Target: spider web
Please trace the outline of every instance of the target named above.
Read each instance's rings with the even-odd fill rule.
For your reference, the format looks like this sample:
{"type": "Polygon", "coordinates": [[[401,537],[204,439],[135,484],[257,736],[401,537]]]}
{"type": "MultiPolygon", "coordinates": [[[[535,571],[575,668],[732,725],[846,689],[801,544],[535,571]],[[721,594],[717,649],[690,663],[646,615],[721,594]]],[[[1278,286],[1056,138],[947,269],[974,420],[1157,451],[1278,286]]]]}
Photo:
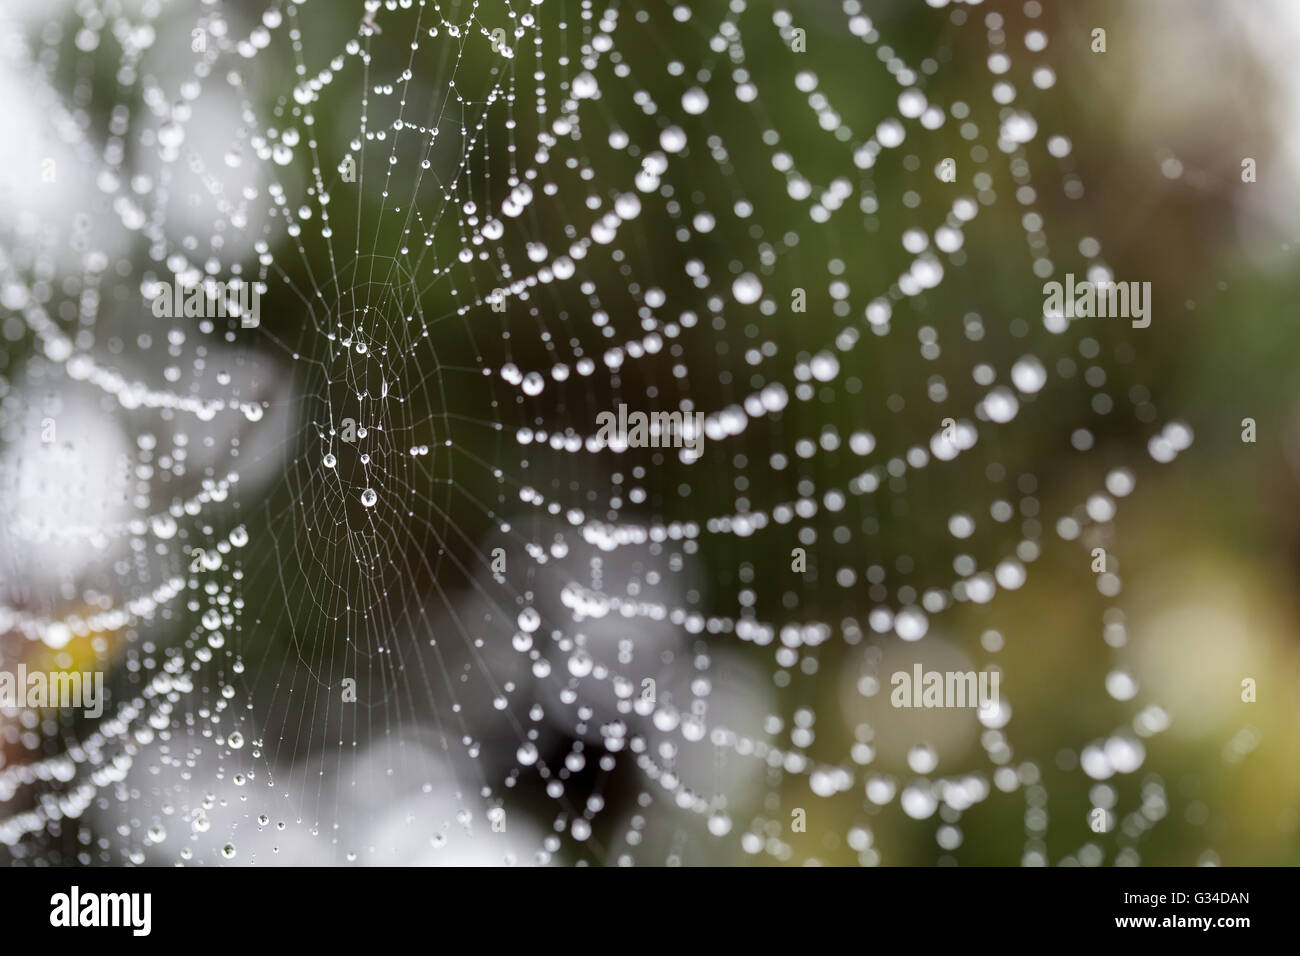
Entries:
{"type": "Polygon", "coordinates": [[[1062,822],[1081,862],[1137,862],[1136,838],[1162,816],[1159,778],[1121,790],[1168,719],[1112,656],[1126,641],[1114,517],[1135,483],[1122,442],[1097,443],[1095,421],[1127,412],[1155,460],[1169,461],[1192,440],[1185,424],[1158,424],[1148,393],[1123,379],[1134,352],[1126,325],[1041,314],[1041,282],[1065,271],[1109,277],[1100,243],[1062,214],[1083,196],[1066,131],[1054,128],[1055,69],[1037,5],[860,4],[442,3],[399,0],[338,17],[314,3],[270,3],[255,21],[222,7],[85,4],[59,25],[7,30],[11,62],[29,67],[43,126],[86,198],[74,221],[17,215],[0,242],[5,338],[31,344],[26,361],[4,370],[4,657],[110,673],[104,717],[6,712],[0,843],[15,862],[703,863],[960,859],[965,817],[1022,802],[1026,841],[997,849],[1001,862],[1050,863],[1044,770],[1065,747],[1109,834],[1090,832],[1083,810],[1062,822]],[[1051,642],[1002,623],[1063,600],[1097,635],[1102,680],[1077,691],[1114,699],[1114,722],[1021,753],[1012,708],[1036,675],[1006,672],[997,707],[910,715],[889,707],[889,674],[897,669],[993,670],[1006,640],[1051,642]],[[600,439],[595,416],[619,407],[704,414],[701,450],[629,447],[600,439]],[[260,293],[260,322],[149,314],[159,285],[238,278],[260,293]],[[981,280],[1011,259],[1024,280],[1014,289],[981,280]],[[1085,571],[1095,546],[1112,554],[1106,573],[1085,571]]]}

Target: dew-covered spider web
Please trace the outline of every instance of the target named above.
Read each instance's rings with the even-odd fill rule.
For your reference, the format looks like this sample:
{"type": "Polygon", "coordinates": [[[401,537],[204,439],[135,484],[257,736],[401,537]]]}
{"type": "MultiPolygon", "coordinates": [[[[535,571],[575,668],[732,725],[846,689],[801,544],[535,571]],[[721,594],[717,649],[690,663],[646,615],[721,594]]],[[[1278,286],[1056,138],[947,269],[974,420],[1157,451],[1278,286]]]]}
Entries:
{"type": "Polygon", "coordinates": [[[10,144],[0,232],[0,303],[8,364],[0,370],[1,652],[6,666],[105,672],[104,714],[7,708],[0,717],[0,850],[10,862],[149,864],[1141,862],[1140,838],[1163,817],[1163,784],[1147,752],[1169,719],[1115,656],[1126,643],[1119,513],[1140,465],[1170,461],[1192,441],[1189,428],[1159,413],[1135,373],[1142,335],[1125,321],[1044,314],[1042,283],[1065,273],[1109,278],[1104,236],[1088,230],[1053,48],[1038,4],[513,1],[230,4],[82,1],[56,15],[5,15],[6,84],[39,139],[10,144]],[[923,670],[998,672],[1002,697],[984,709],[903,710],[890,704],[892,673],[923,670]],[[699,450],[602,439],[596,416],[620,408],[704,415],[699,450]],[[156,316],[160,288],[246,284],[260,300],[256,325],[227,314],[156,316]],[[1092,635],[1062,686],[1052,648],[1073,629],[1092,635]],[[1090,717],[1042,725],[1020,713],[1063,713],[1085,699],[1090,717]],[[1035,651],[1004,668],[1001,655],[1017,641],[1035,651]]]}

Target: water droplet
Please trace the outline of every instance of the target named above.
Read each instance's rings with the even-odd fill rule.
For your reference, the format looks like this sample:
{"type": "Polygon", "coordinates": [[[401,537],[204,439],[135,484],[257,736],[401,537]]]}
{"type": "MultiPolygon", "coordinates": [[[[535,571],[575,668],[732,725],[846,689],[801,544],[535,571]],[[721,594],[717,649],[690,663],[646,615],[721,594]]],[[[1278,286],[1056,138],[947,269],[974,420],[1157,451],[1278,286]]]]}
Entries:
{"type": "Polygon", "coordinates": [[[1018,390],[1025,394],[1032,394],[1038,392],[1045,385],[1047,377],[1046,370],[1040,360],[1032,355],[1026,355],[1021,358],[1013,365],[1011,373],[1012,382],[1018,390]]]}
{"type": "Polygon", "coordinates": [[[706,92],[698,87],[692,87],[683,94],[681,102],[684,110],[689,114],[698,115],[704,113],[709,105],[709,98],[706,92]]]}
{"type": "Polygon", "coordinates": [[[572,92],[574,97],[579,100],[592,98],[600,91],[595,77],[589,72],[585,71],[574,77],[572,84],[572,92]]]}
{"type": "Polygon", "coordinates": [[[732,286],[732,293],[737,302],[744,304],[752,304],[758,301],[762,294],[762,285],[758,278],[751,273],[744,273],[735,279],[732,286]]]}

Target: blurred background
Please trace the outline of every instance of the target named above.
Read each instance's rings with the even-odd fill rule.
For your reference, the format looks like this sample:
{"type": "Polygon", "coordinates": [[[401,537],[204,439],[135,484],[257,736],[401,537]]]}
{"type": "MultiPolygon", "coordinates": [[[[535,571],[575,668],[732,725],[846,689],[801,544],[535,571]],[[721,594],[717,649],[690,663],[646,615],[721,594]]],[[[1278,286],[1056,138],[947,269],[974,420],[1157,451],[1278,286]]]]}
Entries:
{"type": "Polygon", "coordinates": [[[0,154],[0,668],[104,671],[111,703],[99,721],[68,711],[0,708],[0,855],[8,864],[1291,865],[1300,862],[1299,419],[1295,328],[1300,10],[1286,0],[1106,2],[580,3],[19,3],[5,5],[0,83],[10,126],[0,154]],[[1152,324],[1044,315],[1043,282],[1097,270],[1152,286],[1152,324]],[[618,407],[704,411],[704,455],[592,446],[596,414],[618,407]],[[992,713],[891,708],[889,674],[924,669],[1000,671],[1002,706],[992,713]],[[158,283],[259,282],[261,322],[153,314],[158,283]]]}

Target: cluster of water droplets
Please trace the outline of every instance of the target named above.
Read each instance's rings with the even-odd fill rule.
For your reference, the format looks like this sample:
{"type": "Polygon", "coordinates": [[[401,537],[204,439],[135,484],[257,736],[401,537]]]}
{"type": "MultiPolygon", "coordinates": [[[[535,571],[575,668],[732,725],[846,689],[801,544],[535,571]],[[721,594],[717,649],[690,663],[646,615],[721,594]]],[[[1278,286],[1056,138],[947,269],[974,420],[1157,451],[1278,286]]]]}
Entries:
{"type": "MultiPolygon", "coordinates": [[[[1085,461],[1096,485],[1059,516],[1044,515],[1037,475],[1002,464],[1001,443],[1045,441],[1043,455],[1093,448],[1090,426],[1042,421],[1040,397],[1083,380],[1095,415],[1116,408],[1101,336],[1057,314],[1003,316],[970,266],[981,223],[1012,205],[1029,256],[1021,271],[1032,288],[1070,262],[1093,278],[1110,275],[1095,237],[1053,254],[1040,190],[1082,196],[1065,131],[1041,129],[1029,100],[1056,85],[1033,0],[1012,25],[1000,13],[930,2],[947,57],[984,45],[992,87],[946,102],[941,56],[905,63],[857,1],[789,10],[735,0],[722,8],[367,1],[353,29],[307,41],[315,3],[274,4],[249,24],[207,9],[192,28],[88,15],[69,46],[56,28],[23,47],[100,218],[70,231],[42,230],[30,214],[0,236],[0,294],[7,340],[31,344],[25,364],[4,371],[4,547],[37,560],[5,566],[0,629],[25,658],[113,672],[111,705],[99,719],[30,714],[2,724],[0,842],[15,860],[258,862],[280,853],[312,862],[590,862],[883,861],[880,828],[934,820],[936,856],[960,851],[963,817],[988,800],[1024,796],[1027,838],[1011,859],[1049,863],[1040,756],[1016,754],[1011,680],[997,704],[916,729],[888,707],[889,675],[913,647],[955,670],[994,669],[1007,637],[977,609],[1033,585],[1044,550],[1112,540],[1119,501],[1135,489],[1129,468],[1085,461]],[[254,284],[278,314],[257,331],[220,318],[141,319],[161,284],[232,276],[254,284]],[[119,92],[100,139],[86,82],[58,89],[60,58],[87,64],[110,35],[119,47],[119,92]],[[683,444],[650,449],[600,437],[596,415],[619,408],[681,415],[683,444]],[[883,114],[852,104],[850,74],[897,91],[883,114]],[[169,87],[141,66],[180,47],[194,56],[169,87]],[[971,292],[965,314],[941,315],[930,303],[954,284],[971,292]],[[1024,343],[1006,369],[982,342],[1008,333],[1024,343]],[[102,509],[85,507],[91,472],[111,483],[102,509]],[[960,144],[955,181],[942,179],[938,163],[960,144]],[[646,55],[650,30],[668,53],[646,55]]],[[[1168,718],[1152,704],[1092,740],[1072,741],[1095,806],[1116,806],[1111,777],[1136,773],[1168,718]]],[[[1114,568],[1095,577],[1107,654],[1126,641],[1114,568]]],[[[1151,435],[1150,457],[1170,462],[1193,438],[1178,421],[1151,435]]],[[[1116,665],[1099,691],[1133,702],[1140,688],[1116,665]]],[[[1141,423],[1157,417],[1140,385],[1127,394],[1141,423]]],[[[1099,861],[1101,843],[1083,840],[1078,859],[1099,861]]]]}

